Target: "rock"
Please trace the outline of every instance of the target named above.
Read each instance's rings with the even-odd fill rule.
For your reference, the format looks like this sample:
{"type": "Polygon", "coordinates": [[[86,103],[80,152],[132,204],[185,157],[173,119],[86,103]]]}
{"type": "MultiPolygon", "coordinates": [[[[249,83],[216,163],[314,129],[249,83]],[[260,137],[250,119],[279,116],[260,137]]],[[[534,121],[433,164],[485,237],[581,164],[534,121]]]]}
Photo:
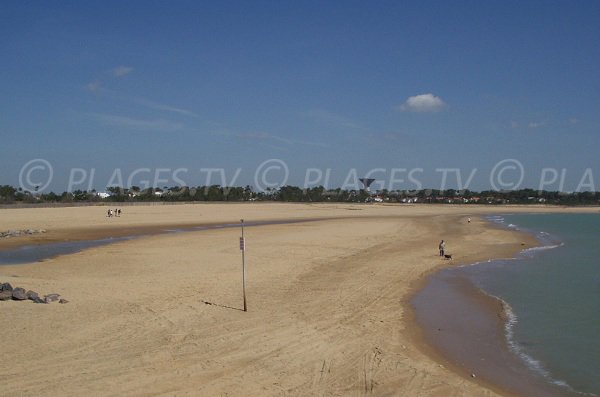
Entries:
{"type": "Polygon", "coordinates": [[[61,295],[57,294],[54,293],[52,294],[45,295],[44,299],[45,303],[49,303],[51,302],[58,301],[60,296],[61,295]]]}
{"type": "Polygon", "coordinates": [[[16,237],[26,235],[30,235],[42,233],[46,233],[46,229],[26,229],[22,230],[10,230],[2,232],[0,232],[0,238],[5,238],[16,237]]]}
{"type": "Polygon", "coordinates": [[[476,378],[476,376],[473,372],[471,375],[472,378],[476,378]]]}
{"type": "Polygon", "coordinates": [[[12,298],[15,300],[25,300],[27,299],[27,295],[25,290],[22,288],[18,287],[12,290],[12,298]]]}
{"type": "Polygon", "coordinates": [[[0,301],[11,300],[16,300],[20,301],[25,300],[30,300],[36,303],[42,303],[44,304],[53,302],[58,301],[63,304],[68,303],[68,300],[64,299],[60,299],[60,295],[55,293],[48,294],[41,298],[38,293],[32,290],[27,290],[27,291],[23,288],[18,287],[14,288],[8,283],[0,283],[0,301]]]}
{"type": "Polygon", "coordinates": [[[61,298],[59,301],[60,304],[65,304],[69,302],[68,300],[61,298]]]}

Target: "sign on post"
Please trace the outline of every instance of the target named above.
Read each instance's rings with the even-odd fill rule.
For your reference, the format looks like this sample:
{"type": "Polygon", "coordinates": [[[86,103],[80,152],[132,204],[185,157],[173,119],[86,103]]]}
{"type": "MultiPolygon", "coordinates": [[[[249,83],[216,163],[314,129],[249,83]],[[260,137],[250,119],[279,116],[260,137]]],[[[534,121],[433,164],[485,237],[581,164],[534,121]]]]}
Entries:
{"type": "Polygon", "coordinates": [[[245,250],[244,227],[244,221],[245,220],[241,219],[241,231],[240,244],[240,248],[242,255],[242,271],[243,293],[243,309],[246,313],[247,310],[246,295],[246,280],[245,257],[245,250]]]}

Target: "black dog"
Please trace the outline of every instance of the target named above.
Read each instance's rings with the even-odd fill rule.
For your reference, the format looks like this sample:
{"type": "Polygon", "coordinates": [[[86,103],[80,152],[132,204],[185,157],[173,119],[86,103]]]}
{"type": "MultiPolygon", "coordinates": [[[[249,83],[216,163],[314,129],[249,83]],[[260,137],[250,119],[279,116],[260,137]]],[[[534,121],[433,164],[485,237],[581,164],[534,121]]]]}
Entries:
{"type": "Polygon", "coordinates": [[[444,258],[450,260],[452,260],[452,255],[450,254],[444,254],[444,258]]]}

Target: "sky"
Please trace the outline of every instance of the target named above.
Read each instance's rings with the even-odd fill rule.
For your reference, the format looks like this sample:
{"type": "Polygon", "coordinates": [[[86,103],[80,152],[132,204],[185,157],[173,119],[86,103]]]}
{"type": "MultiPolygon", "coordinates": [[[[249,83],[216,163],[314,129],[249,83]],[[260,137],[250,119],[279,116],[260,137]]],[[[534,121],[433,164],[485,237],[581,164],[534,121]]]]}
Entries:
{"type": "Polygon", "coordinates": [[[257,191],[287,185],[359,188],[358,177],[375,178],[374,188],[393,190],[435,189],[506,190],[521,188],[568,191],[600,190],[600,44],[600,1],[540,1],[169,1],[4,1],[0,11],[0,183],[38,191],[105,190],[107,186],[253,186],[257,191]]]}

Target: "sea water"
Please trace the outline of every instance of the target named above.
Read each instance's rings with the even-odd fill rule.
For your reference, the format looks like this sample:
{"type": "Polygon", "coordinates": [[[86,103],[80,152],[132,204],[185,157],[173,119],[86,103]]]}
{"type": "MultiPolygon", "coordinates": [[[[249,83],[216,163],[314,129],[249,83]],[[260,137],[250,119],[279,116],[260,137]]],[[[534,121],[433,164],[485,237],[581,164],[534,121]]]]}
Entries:
{"type": "Polygon", "coordinates": [[[530,214],[490,217],[490,220],[511,228],[533,232],[541,243],[539,247],[523,251],[516,259],[494,261],[464,269],[475,284],[489,294],[502,299],[507,305],[509,317],[506,330],[509,347],[516,354],[531,368],[542,375],[550,382],[583,394],[600,396],[600,214],[530,214]]]}

